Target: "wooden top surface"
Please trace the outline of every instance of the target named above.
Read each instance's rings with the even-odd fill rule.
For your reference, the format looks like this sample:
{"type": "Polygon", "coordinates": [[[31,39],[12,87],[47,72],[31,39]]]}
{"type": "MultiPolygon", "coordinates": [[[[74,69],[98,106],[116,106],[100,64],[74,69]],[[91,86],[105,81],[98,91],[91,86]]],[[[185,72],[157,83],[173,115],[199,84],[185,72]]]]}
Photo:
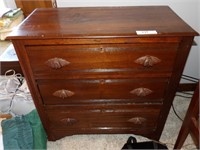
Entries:
{"type": "MultiPolygon", "coordinates": [[[[90,7],[68,8],[44,8],[36,9],[18,28],[18,29],[11,33],[7,39],[21,39],[26,38],[30,39],[51,38],[78,38],[119,37],[137,37],[136,31],[140,30],[144,31],[149,30],[156,30],[158,34],[149,36],[167,36],[165,35],[174,36],[194,36],[198,34],[180,18],[167,6],[135,6],[133,7],[90,7]]],[[[147,36],[145,35],[139,35],[142,36],[147,36]]]]}

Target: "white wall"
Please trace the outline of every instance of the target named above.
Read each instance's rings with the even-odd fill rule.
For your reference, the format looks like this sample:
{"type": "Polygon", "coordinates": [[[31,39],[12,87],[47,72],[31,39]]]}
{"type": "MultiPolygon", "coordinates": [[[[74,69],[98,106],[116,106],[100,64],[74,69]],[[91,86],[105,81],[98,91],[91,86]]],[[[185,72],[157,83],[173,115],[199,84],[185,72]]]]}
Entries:
{"type": "MultiPolygon", "coordinates": [[[[11,8],[16,8],[15,0],[3,0],[4,2],[6,7],[11,8]]],[[[2,1],[2,0],[1,0],[1,1],[2,1]]]]}
{"type": "Polygon", "coordinates": [[[2,1],[0,0],[0,8],[2,8],[6,7],[4,1],[2,1]]]}

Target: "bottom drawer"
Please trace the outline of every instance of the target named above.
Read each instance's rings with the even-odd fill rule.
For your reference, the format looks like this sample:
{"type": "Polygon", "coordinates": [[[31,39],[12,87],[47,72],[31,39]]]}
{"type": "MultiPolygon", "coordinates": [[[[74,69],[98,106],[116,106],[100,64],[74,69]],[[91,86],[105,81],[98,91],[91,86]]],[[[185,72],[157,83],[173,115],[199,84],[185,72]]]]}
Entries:
{"type": "Polygon", "coordinates": [[[69,130],[68,134],[92,133],[122,133],[133,132],[137,131],[137,134],[141,133],[148,129],[149,131],[153,131],[156,127],[161,105],[159,104],[148,105],[134,104],[126,104],[122,105],[112,105],[90,106],[48,106],[46,113],[49,120],[51,129],[59,130],[63,130],[67,133],[69,130]]]}

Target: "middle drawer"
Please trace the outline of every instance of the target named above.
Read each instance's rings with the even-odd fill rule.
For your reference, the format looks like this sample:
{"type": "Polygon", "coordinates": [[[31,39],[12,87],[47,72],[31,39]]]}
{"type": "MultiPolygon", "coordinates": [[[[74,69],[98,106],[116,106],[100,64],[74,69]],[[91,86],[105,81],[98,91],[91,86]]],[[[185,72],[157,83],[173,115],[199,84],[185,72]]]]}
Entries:
{"type": "Polygon", "coordinates": [[[76,104],[85,103],[101,103],[106,102],[104,103],[111,102],[136,102],[140,103],[149,102],[161,102],[164,96],[165,90],[168,85],[168,79],[164,78],[142,78],[140,79],[111,79],[89,80],[40,80],[36,83],[38,83],[38,87],[42,97],[43,103],[48,105],[57,104],[63,104],[78,103],[76,104]]]}

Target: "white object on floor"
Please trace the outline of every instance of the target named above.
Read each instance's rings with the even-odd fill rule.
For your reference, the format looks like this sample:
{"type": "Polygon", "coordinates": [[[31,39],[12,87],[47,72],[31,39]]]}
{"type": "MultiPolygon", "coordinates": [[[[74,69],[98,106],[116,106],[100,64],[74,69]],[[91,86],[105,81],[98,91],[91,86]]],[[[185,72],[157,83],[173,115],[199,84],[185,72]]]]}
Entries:
{"type": "Polygon", "coordinates": [[[13,99],[12,102],[10,110],[13,116],[25,115],[29,113],[34,109],[35,109],[35,106],[32,100],[31,95],[21,94],[16,94],[13,99]]]}
{"type": "Polygon", "coordinates": [[[0,76],[0,94],[4,94],[15,93],[18,89],[21,84],[20,81],[24,80],[23,79],[22,75],[18,73],[16,74],[14,70],[9,70],[4,74],[6,75],[0,76]],[[12,73],[12,75],[7,75],[11,73],[12,73]]]}
{"type": "Polygon", "coordinates": [[[35,106],[31,98],[31,101],[29,97],[28,99],[28,96],[22,95],[15,95],[14,100],[13,98],[11,108],[10,110],[13,116],[25,115],[29,113],[34,109],[35,109],[35,106]]]}
{"type": "Polygon", "coordinates": [[[0,99],[0,112],[3,113],[9,113],[10,109],[10,105],[12,100],[13,94],[11,95],[4,95],[2,96],[1,94],[0,99]]]}
{"type": "Polygon", "coordinates": [[[27,84],[26,80],[24,79],[23,83],[19,88],[18,90],[24,92],[25,93],[29,93],[30,95],[30,91],[27,84]]]}
{"type": "Polygon", "coordinates": [[[5,75],[1,76],[0,77],[0,112],[5,113],[9,113],[10,109],[11,102],[15,94],[15,93],[20,85],[19,79],[20,81],[22,77],[19,75],[17,73],[16,75],[14,70],[11,70],[7,71],[5,75]],[[12,73],[12,75],[7,75],[7,73],[12,73]]]}
{"type": "Polygon", "coordinates": [[[21,85],[16,93],[16,94],[13,99],[12,102],[10,110],[13,116],[24,115],[30,113],[34,108],[35,110],[35,106],[34,104],[29,90],[25,79],[22,85],[21,85]]]}
{"type": "Polygon", "coordinates": [[[0,112],[3,113],[9,113],[13,115],[13,116],[24,115],[28,114],[30,112],[34,109],[35,109],[35,105],[34,104],[29,90],[25,79],[19,74],[15,74],[15,71],[13,70],[8,70],[4,76],[0,76],[0,112]],[[12,73],[12,75],[7,75],[8,73],[12,73]],[[23,84],[21,84],[22,82],[23,80],[23,84]]]}

